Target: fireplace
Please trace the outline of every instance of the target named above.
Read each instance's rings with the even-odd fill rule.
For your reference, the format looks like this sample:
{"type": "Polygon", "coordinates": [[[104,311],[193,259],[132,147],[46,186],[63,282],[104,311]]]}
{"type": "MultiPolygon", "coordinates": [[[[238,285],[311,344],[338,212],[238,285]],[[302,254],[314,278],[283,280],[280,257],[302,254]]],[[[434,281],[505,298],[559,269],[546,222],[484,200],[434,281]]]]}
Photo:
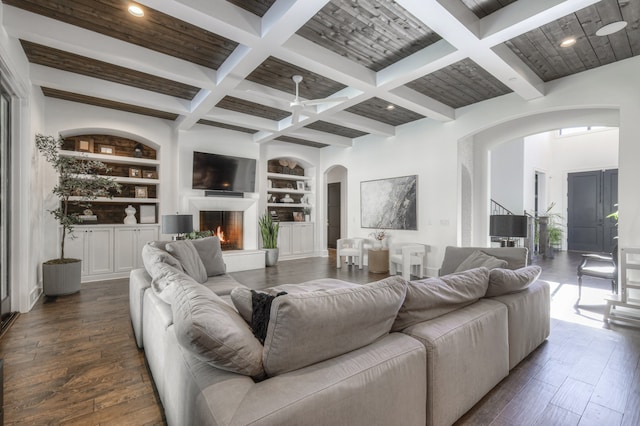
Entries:
{"type": "Polygon", "coordinates": [[[199,218],[199,227],[200,231],[210,231],[220,238],[222,250],[243,250],[243,211],[200,211],[199,218]]]}

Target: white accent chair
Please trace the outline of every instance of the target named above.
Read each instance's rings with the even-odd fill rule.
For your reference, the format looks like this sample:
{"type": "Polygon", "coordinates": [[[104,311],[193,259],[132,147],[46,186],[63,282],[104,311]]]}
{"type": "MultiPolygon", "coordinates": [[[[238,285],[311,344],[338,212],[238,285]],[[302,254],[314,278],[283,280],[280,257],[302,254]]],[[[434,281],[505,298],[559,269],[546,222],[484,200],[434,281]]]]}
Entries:
{"type": "Polygon", "coordinates": [[[424,264],[424,257],[426,252],[426,248],[424,244],[402,243],[393,245],[389,248],[389,271],[390,275],[396,275],[399,269],[400,270],[404,279],[409,281],[411,278],[411,273],[415,270],[414,276],[415,275],[420,278],[423,278],[424,264]]]}
{"type": "Polygon", "coordinates": [[[346,257],[346,264],[357,263],[360,270],[363,268],[363,259],[364,253],[363,244],[364,238],[346,238],[342,239],[337,239],[336,252],[337,268],[341,268],[342,257],[346,257]]]}

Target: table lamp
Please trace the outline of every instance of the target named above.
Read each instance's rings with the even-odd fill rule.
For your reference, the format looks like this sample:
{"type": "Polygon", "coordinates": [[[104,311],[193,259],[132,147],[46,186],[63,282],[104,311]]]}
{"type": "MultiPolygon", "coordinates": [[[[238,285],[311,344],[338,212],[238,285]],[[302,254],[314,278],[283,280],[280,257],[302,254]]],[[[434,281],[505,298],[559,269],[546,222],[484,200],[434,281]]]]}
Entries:
{"type": "Polygon", "coordinates": [[[177,240],[184,239],[184,236],[181,234],[189,233],[193,231],[193,216],[189,214],[180,215],[180,214],[173,215],[162,215],[162,234],[174,234],[173,240],[177,240]]]}

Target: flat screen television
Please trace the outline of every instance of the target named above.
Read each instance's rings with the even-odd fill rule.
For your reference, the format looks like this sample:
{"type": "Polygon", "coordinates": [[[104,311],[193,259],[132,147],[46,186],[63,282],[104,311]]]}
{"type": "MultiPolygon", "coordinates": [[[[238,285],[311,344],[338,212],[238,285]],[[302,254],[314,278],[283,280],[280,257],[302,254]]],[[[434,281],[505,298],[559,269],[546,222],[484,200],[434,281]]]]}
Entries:
{"type": "Polygon", "coordinates": [[[221,191],[246,192],[255,192],[256,164],[256,160],[252,159],[193,151],[193,160],[192,189],[199,189],[221,191]]]}

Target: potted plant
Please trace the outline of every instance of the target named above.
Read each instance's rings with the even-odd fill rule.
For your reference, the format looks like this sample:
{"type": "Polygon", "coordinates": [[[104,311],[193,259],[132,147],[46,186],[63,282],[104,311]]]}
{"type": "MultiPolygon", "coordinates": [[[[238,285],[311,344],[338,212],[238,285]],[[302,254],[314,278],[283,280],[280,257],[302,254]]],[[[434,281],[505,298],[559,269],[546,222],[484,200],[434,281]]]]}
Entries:
{"type": "Polygon", "coordinates": [[[262,237],[262,245],[266,252],[266,266],[274,266],[277,262],[279,253],[277,243],[279,228],[279,223],[274,221],[268,211],[266,211],[259,219],[259,225],[262,237]]]}
{"type": "Polygon", "coordinates": [[[369,236],[373,237],[375,241],[374,242],[374,249],[378,249],[382,248],[384,239],[387,237],[387,231],[385,230],[380,229],[370,233],[369,236]]]}
{"type": "Polygon", "coordinates": [[[304,208],[303,209],[303,213],[305,218],[305,222],[310,222],[311,220],[311,209],[307,207],[306,207],[304,208]]]}
{"type": "Polygon", "coordinates": [[[101,197],[111,198],[113,194],[120,192],[120,185],[104,175],[111,170],[101,161],[91,161],[84,158],[60,155],[63,139],[37,134],[35,140],[37,149],[52,166],[58,175],[58,181],[52,190],[53,195],[59,199],[58,207],[49,211],[61,225],[60,254],[59,258],[49,260],[43,263],[43,290],[45,295],[61,295],[74,293],[80,290],[81,259],[65,258],[65,238],[71,234],[75,225],[81,222],[79,210],[90,208],[88,201],[101,197]]]}

